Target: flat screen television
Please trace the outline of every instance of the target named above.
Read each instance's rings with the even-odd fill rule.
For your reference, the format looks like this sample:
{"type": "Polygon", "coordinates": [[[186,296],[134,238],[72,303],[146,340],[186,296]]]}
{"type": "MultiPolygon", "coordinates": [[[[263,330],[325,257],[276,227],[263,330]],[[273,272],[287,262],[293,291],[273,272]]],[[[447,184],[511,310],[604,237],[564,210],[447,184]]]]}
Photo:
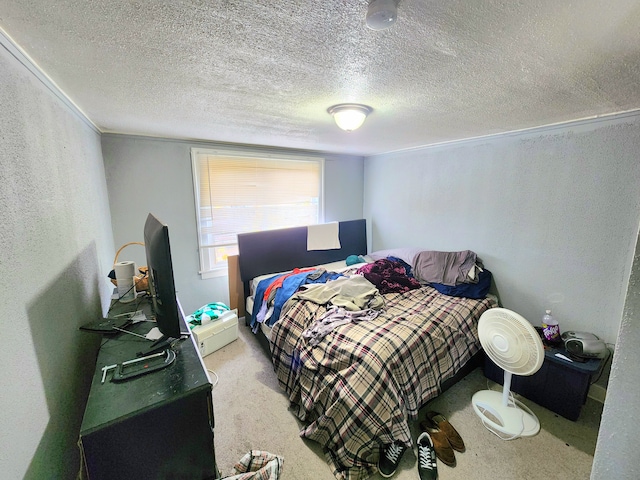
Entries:
{"type": "Polygon", "coordinates": [[[144,225],[144,240],[148,270],[150,292],[152,300],[152,307],[158,329],[163,336],[144,350],[140,355],[147,355],[159,352],[169,347],[173,341],[183,336],[181,316],[176,294],[172,263],[168,226],[152,214],[150,212],[144,225]]]}

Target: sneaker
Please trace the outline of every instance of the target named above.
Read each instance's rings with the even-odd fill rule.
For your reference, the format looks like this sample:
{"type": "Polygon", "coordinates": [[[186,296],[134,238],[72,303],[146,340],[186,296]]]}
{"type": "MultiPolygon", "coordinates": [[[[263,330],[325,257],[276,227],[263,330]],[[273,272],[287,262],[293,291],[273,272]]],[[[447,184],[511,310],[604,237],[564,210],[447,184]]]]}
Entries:
{"type": "Polygon", "coordinates": [[[419,424],[422,431],[428,433],[437,457],[440,460],[447,465],[453,467],[456,463],[455,453],[445,432],[439,429],[437,425],[428,417],[424,421],[419,424]]]}
{"type": "Polygon", "coordinates": [[[417,438],[418,454],[418,469],[420,480],[436,480],[438,476],[437,469],[436,453],[430,436],[426,431],[417,438]]]}
{"type": "Polygon", "coordinates": [[[379,472],[383,477],[388,478],[394,475],[404,452],[407,448],[400,443],[395,441],[388,445],[384,446],[379,461],[378,466],[379,472]]]}

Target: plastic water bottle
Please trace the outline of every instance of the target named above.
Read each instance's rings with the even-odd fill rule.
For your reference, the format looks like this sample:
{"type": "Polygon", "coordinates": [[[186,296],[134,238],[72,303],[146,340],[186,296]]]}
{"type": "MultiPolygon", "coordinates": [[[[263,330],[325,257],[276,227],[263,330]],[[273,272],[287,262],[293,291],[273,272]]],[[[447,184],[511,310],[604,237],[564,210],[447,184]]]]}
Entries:
{"type": "Polygon", "coordinates": [[[546,310],[544,317],[543,315],[542,323],[543,333],[546,340],[550,342],[559,343],[561,340],[559,325],[557,321],[553,317],[551,314],[551,310],[546,310]]]}

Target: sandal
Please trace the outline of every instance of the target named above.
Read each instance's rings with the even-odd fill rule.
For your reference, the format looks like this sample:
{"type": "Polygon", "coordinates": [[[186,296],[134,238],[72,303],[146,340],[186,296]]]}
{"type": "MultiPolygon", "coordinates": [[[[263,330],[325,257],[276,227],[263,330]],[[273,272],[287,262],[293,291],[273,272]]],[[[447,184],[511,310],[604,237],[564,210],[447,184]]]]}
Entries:
{"type": "Polygon", "coordinates": [[[460,435],[447,419],[445,416],[437,412],[429,411],[427,414],[427,418],[441,430],[445,433],[452,448],[459,452],[465,452],[465,445],[463,440],[460,435]]]}

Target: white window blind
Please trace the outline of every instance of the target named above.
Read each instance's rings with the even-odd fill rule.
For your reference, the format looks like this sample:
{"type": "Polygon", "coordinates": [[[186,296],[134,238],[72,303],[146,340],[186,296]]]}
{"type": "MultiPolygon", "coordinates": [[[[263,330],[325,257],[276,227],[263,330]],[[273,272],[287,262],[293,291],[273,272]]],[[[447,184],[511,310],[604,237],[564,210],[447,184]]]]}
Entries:
{"type": "Polygon", "coordinates": [[[209,273],[222,269],[226,272],[226,256],[237,254],[237,234],[249,232],[321,223],[323,215],[322,206],[323,174],[324,160],[319,158],[204,149],[192,149],[192,158],[201,271],[204,278],[209,273]]]}

